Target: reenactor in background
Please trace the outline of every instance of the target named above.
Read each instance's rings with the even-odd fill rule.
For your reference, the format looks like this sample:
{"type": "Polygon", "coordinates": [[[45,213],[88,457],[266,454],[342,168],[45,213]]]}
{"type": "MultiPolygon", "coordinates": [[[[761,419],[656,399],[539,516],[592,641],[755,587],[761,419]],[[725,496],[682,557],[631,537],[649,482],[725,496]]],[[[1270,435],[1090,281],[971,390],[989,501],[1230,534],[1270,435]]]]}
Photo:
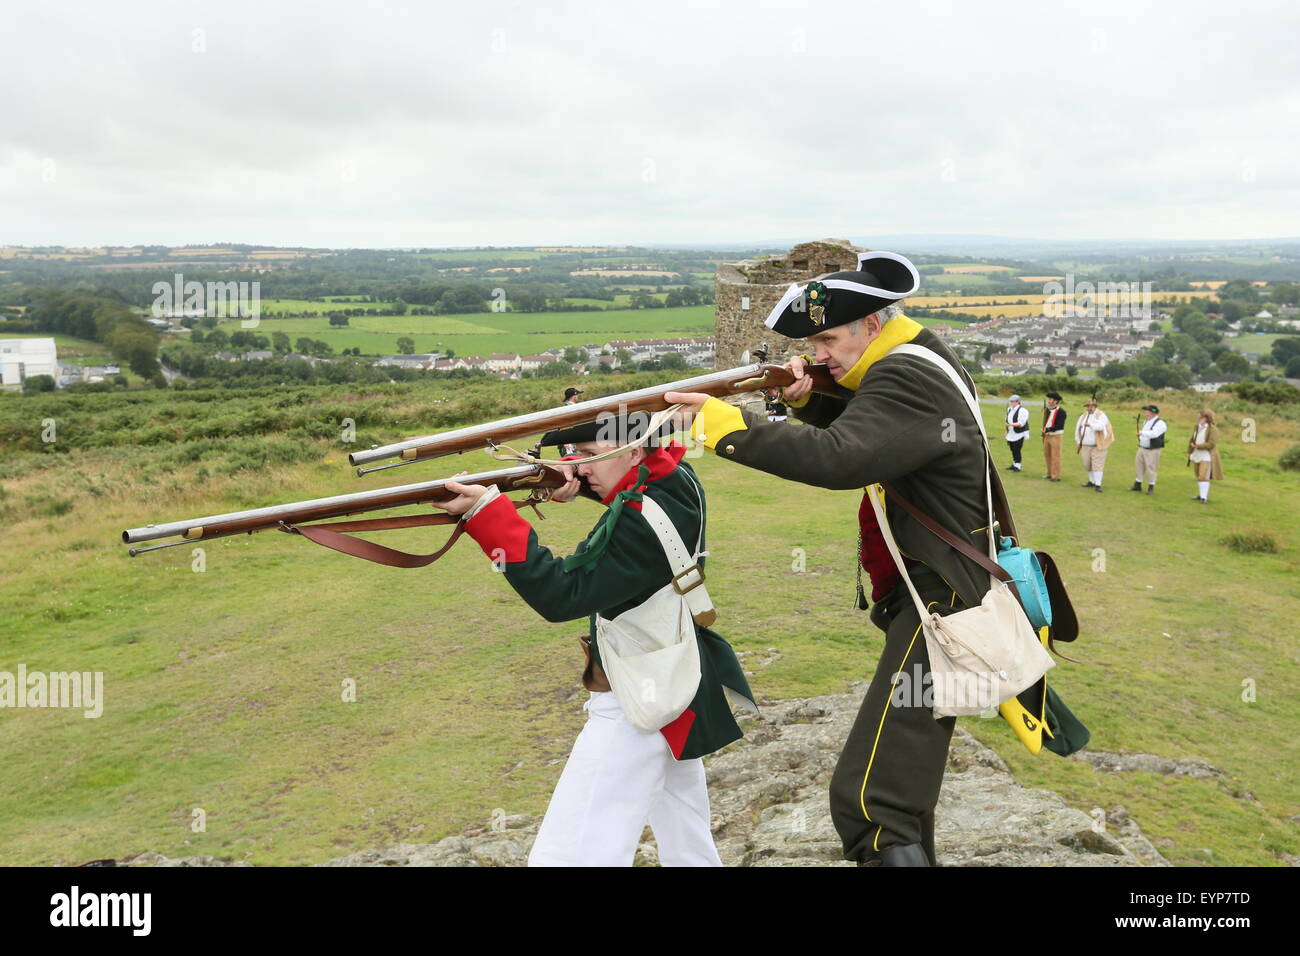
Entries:
{"type": "MultiPolygon", "coordinates": [[[[583,391],[570,387],[565,390],[563,404],[570,405],[579,403],[583,391]]],[[[574,444],[566,443],[561,446],[559,450],[563,456],[568,457],[577,455],[574,444]]]]}
{"type": "Polygon", "coordinates": [[[1208,503],[1208,496],[1211,480],[1222,480],[1224,476],[1217,447],[1218,435],[1214,412],[1209,409],[1203,409],[1200,413],[1197,425],[1189,442],[1188,451],[1189,464],[1194,467],[1198,486],[1198,493],[1194,499],[1203,504],[1208,503]]]}
{"type": "Polygon", "coordinates": [[[1154,494],[1161,450],[1164,446],[1167,424],[1159,416],[1159,408],[1154,405],[1142,406],[1147,418],[1137,431],[1139,446],[1136,457],[1136,478],[1130,491],[1141,492],[1144,480],[1147,485],[1147,494],[1154,494]]]}
{"type": "Polygon", "coordinates": [[[1094,488],[1097,492],[1101,492],[1104,467],[1109,447],[1114,441],[1114,433],[1109,419],[1099,407],[1095,398],[1090,398],[1085,405],[1085,414],[1076,424],[1076,442],[1088,479],[1081,487],[1094,488]]]}
{"type": "Polygon", "coordinates": [[[1023,444],[1029,433],[1029,412],[1021,403],[1019,395],[1014,394],[1010,397],[1005,418],[1006,426],[1006,440],[1010,448],[1013,458],[1013,462],[1007,470],[1021,471],[1021,453],[1023,444]]]}
{"type": "Polygon", "coordinates": [[[765,409],[768,421],[783,422],[787,420],[787,407],[781,399],[779,390],[775,388],[764,389],[765,409]]]}
{"type": "Polygon", "coordinates": [[[1044,418],[1042,433],[1043,446],[1047,472],[1043,478],[1059,482],[1061,478],[1061,445],[1067,414],[1061,406],[1062,397],[1058,392],[1047,392],[1045,397],[1044,418]]]}

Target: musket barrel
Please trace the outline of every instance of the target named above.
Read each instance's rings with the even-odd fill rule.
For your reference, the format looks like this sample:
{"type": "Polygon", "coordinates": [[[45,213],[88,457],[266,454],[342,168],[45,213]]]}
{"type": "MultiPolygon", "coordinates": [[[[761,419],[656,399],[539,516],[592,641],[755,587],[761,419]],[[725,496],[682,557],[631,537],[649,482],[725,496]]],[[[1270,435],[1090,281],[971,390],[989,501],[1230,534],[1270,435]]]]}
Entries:
{"type": "Polygon", "coordinates": [[[400,456],[403,452],[432,444],[447,444],[463,441],[509,440],[504,433],[508,430],[516,437],[535,433],[527,430],[528,426],[537,425],[536,431],[549,430],[590,421],[612,404],[632,403],[671,391],[687,391],[717,383],[750,378],[761,374],[764,366],[757,363],[691,378],[541,411],[525,414],[480,425],[470,426],[351,453],[348,462],[354,466],[400,456]]]}
{"type": "MultiPolygon", "coordinates": [[[[280,520],[296,516],[301,520],[313,520],[323,517],[337,516],[401,505],[389,499],[406,496],[410,503],[419,502],[421,493],[436,492],[449,481],[467,482],[522,477],[535,473],[538,466],[520,465],[471,475],[376,489],[361,492],[148,526],[122,531],[122,541],[129,544],[175,536],[184,536],[196,529],[212,529],[219,534],[222,527],[232,525],[273,526],[280,520]],[[313,512],[304,518],[302,512],[313,512]]],[[[206,534],[193,538],[198,541],[206,534]]]]}

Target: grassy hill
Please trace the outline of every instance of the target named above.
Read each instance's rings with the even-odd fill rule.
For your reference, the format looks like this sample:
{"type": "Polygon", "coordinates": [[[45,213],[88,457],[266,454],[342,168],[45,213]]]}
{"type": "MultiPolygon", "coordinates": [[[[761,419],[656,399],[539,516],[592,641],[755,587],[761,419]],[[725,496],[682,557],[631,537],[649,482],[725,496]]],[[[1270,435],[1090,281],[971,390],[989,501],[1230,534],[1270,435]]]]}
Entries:
{"type": "MultiPolygon", "coordinates": [[[[72,396],[0,396],[0,508],[10,543],[0,554],[0,594],[7,612],[0,671],[103,671],[106,684],[103,717],[52,709],[0,710],[0,861],[11,864],[73,862],[154,849],[171,856],[210,853],[266,864],[315,862],[367,847],[426,841],[488,823],[494,810],[541,812],[582,719],[577,636],[586,624],[549,625],[524,606],[468,540],[431,569],[381,569],[276,532],[208,542],[202,572],[187,546],[129,559],[118,535],[126,527],[418,480],[488,463],[477,454],[357,480],[334,436],[344,413],[358,420],[358,445],[515,412],[539,400],[541,384],[491,382],[408,386],[72,396]],[[47,417],[58,422],[60,441],[49,447],[35,437],[47,417]],[[356,702],[344,701],[345,681],[356,681],[356,702]],[[207,816],[204,832],[192,829],[196,809],[207,816]]],[[[999,719],[962,718],[963,724],[1005,757],[1023,783],[1054,788],[1084,811],[1123,804],[1168,857],[1180,864],[1269,865],[1300,851],[1296,830],[1295,621],[1299,618],[1297,477],[1276,467],[1277,454],[1300,439],[1300,420],[1261,409],[1232,410],[1229,396],[1212,396],[1222,413],[1226,478],[1202,507],[1172,440],[1156,497],[1127,494],[1134,440],[1124,426],[1110,458],[1104,495],[1084,490],[1073,458],[1060,485],[1039,480],[1040,452],[1029,447],[1025,474],[1008,477],[1009,492],[1025,539],[1057,557],[1085,626],[1083,637],[1052,675],[1063,697],[1092,729],[1094,749],[1201,758],[1226,771],[1223,780],[1105,772],[1045,752],[1031,758],[999,719]],[[1281,543],[1277,554],[1238,554],[1219,542],[1236,529],[1268,531],[1281,543]],[[1244,444],[1234,423],[1247,414],[1257,420],[1258,441],[1244,444]]],[[[857,494],[796,487],[707,455],[695,460],[710,495],[710,588],[720,612],[718,630],[742,650],[780,649],[781,657],[754,677],[754,690],[772,698],[839,692],[872,672],[883,640],[862,614],[851,610],[857,494]],[[806,549],[806,569],[793,571],[794,548],[806,549]]],[[[544,544],[566,554],[599,516],[595,505],[553,505],[537,528],[544,544]]],[[[1176,437],[1191,427],[1196,398],[1159,397],[1176,437]]],[[[442,531],[385,532],[385,544],[432,551],[442,531]]],[[[1144,398],[1109,409],[1116,423],[1128,423],[1144,398]]],[[[984,410],[992,434],[1002,413],[992,405],[984,410]]]]}

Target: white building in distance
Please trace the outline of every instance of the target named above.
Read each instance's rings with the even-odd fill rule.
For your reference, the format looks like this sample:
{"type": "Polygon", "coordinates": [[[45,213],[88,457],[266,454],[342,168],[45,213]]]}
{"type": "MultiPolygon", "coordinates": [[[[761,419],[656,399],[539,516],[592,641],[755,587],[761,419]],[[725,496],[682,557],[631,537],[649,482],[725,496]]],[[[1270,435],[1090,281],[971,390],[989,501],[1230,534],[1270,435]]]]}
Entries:
{"type": "Polygon", "coordinates": [[[55,338],[39,338],[0,339],[0,387],[7,389],[21,389],[24,379],[38,375],[50,375],[57,383],[59,375],[55,338]]]}

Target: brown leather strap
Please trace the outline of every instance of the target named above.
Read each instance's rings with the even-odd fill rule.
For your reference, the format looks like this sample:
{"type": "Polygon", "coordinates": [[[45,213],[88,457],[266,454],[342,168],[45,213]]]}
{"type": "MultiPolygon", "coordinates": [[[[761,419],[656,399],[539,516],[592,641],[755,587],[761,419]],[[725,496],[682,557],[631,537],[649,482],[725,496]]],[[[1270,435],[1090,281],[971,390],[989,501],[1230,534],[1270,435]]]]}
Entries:
{"type": "MultiPolygon", "coordinates": [[[[454,545],[464,531],[464,525],[458,516],[449,514],[426,514],[303,525],[290,525],[282,523],[280,530],[298,534],[322,546],[356,557],[389,567],[410,568],[425,567],[439,559],[454,545]],[[341,533],[345,531],[373,531],[445,524],[458,525],[441,549],[432,554],[418,555],[405,552],[341,533]]],[[[517,510],[530,505],[536,508],[534,501],[511,502],[517,510]]]]}
{"type": "Polygon", "coordinates": [[[284,525],[281,530],[299,534],[319,545],[353,556],[390,567],[411,568],[425,567],[437,560],[453,546],[463,532],[464,525],[458,522],[455,529],[442,548],[433,554],[417,555],[397,550],[332,530],[326,526],[316,525],[294,526],[284,525]]]}
{"type": "Polygon", "coordinates": [[[1010,583],[1013,577],[986,554],[979,551],[967,542],[960,539],[911,504],[888,482],[882,482],[882,486],[889,497],[893,499],[913,518],[960,553],[977,563],[987,571],[1002,581],[1010,583]]]}

